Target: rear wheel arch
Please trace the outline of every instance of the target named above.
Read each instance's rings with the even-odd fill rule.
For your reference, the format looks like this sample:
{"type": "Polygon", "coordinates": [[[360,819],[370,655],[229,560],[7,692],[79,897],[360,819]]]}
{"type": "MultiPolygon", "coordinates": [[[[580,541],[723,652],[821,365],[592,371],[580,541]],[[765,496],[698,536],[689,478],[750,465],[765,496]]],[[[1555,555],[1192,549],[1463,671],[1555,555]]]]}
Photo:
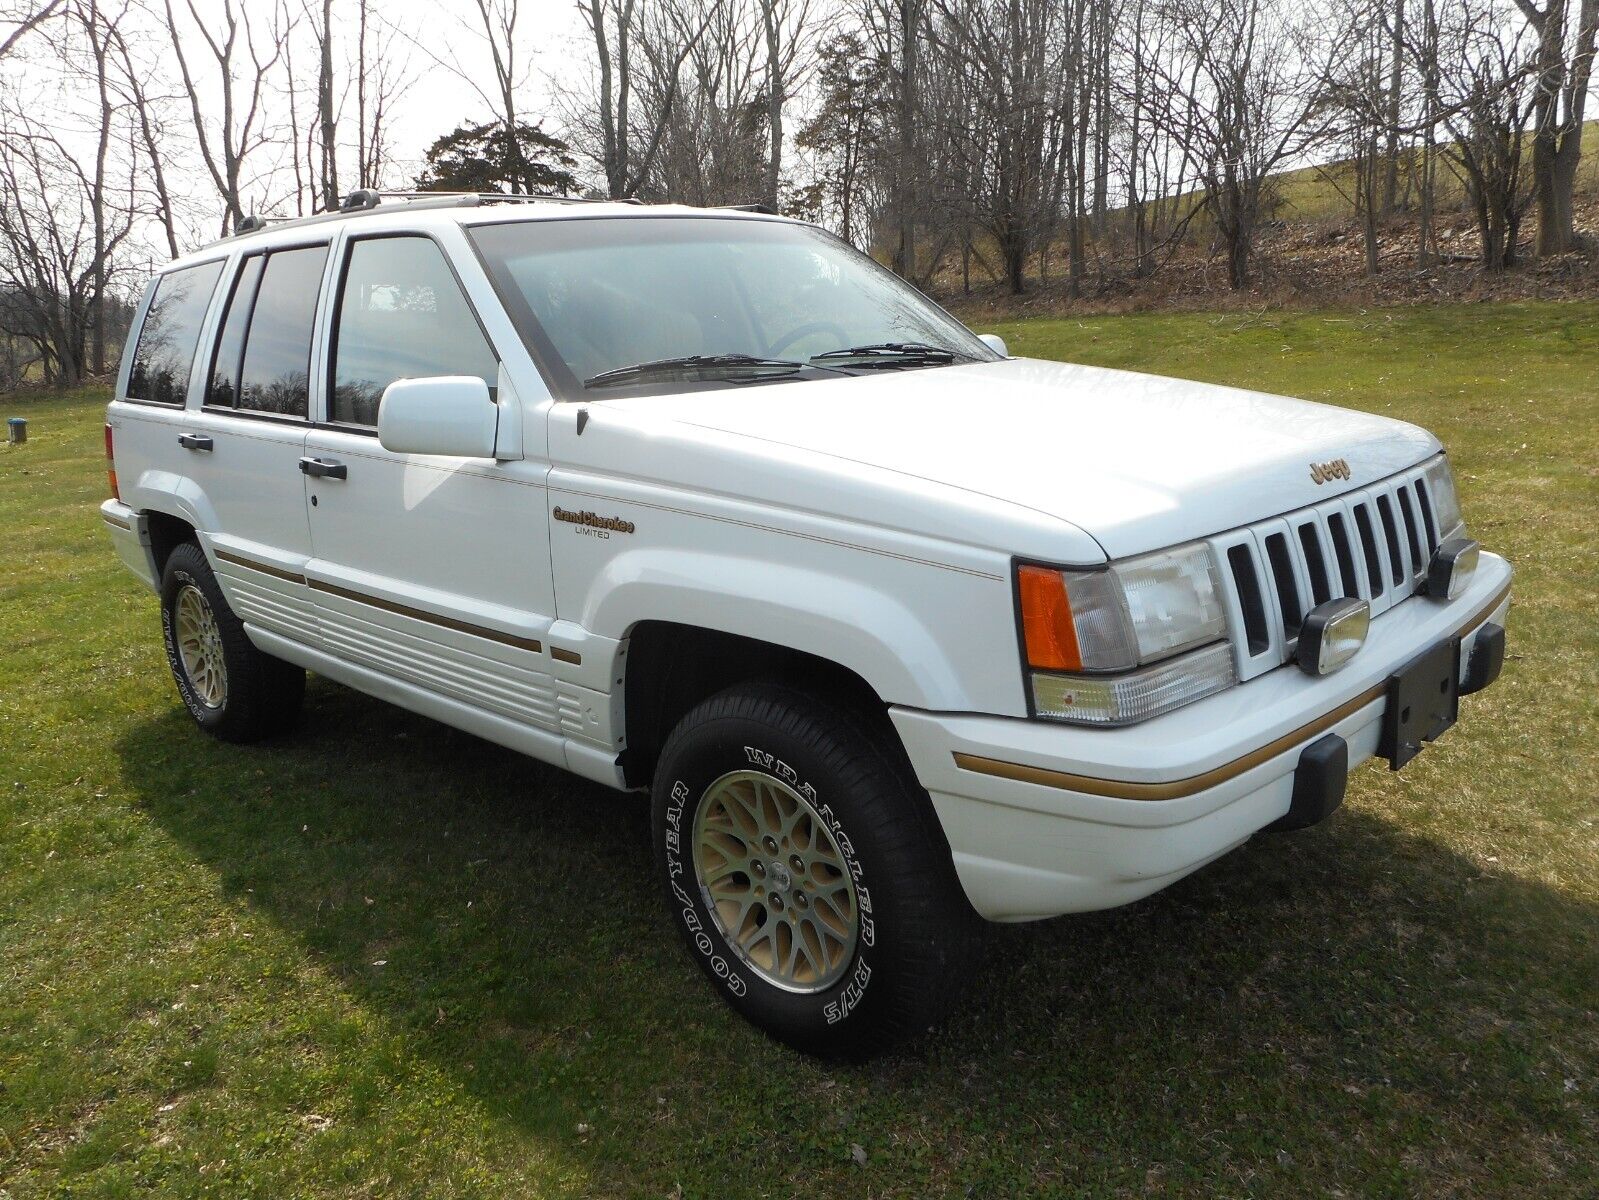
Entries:
{"type": "Polygon", "coordinates": [[[170,555],[177,546],[190,542],[198,544],[197,530],[187,519],[157,510],[145,510],[142,514],[148,531],[150,552],[157,580],[161,578],[170,555]]]}

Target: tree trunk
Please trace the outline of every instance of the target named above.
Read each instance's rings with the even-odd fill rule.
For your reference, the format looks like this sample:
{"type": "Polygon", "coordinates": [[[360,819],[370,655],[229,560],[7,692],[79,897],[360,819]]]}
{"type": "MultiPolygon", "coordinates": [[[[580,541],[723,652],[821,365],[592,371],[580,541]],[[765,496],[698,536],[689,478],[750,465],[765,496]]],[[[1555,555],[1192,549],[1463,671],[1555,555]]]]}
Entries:
{"type": "Polygon", "coordinates": [[[1538,96],[1534,103],[1533,176],[1538,218],[1535,252],[1539,257],[1563,254],[1576,248],[1577,241],[1573,217],[1573,192],[1581,151],[1582,123],[1595,50],[1596,25],[1599,21],[1599,0],[1581,0],[1575,41],[1568,61],[1565,45],[1567,0],[1549,0],[1537,25],[1540,36],[1538,56],[1538,96]]]}
{"type": "Polygon", "coordinates": [[[337,211],[340,201],[337,174],[336,120],[334,116],[331,9],[332,0],[323,0],[323,21],[320,51],[321,55],[318,88],[318,98],[322,145],[322,198],[325,211],[337,211]]]}
{"type": "Polygon", "coordinates": [[[1403,64],[1405,0],[1394,0],[1393,28],[1386,114],[1385,173],[1381,204],[1382,215],[1391,215],[1396,208],[1399,173],[1399,130],[1404,77],[1403,64]]]}

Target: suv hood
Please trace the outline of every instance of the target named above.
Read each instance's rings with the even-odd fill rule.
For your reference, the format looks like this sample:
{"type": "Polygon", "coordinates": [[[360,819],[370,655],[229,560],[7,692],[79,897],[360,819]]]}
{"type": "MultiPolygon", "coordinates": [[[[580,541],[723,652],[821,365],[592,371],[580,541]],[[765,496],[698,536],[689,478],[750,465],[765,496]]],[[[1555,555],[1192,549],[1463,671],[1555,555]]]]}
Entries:
{"type": "Polygon", "coordinates": [[[1159,376],[1029,359],[606,401],[604,406],[769,441],[877,469],[905,474],[1066,520],[1091,534],[1114,559],[1221,532],[1324,500],[1410,467],[1441,448],[1433,435],[1401,421],[1294,399],[1159,376]],[[1351,476],[1315,482],[1311,467],[1336,460],[1346,462],[1351,476]]]}

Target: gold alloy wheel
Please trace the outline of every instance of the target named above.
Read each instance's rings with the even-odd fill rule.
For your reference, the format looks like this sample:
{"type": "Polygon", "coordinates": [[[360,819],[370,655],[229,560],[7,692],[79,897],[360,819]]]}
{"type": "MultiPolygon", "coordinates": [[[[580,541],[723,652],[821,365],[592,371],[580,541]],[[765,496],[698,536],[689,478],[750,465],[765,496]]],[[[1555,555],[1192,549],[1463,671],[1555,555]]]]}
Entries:
{"type": "Polygon", "coordinates": [[[735,771],[716,780],[705,790],[692,832],[694,865],[701,893],[722,935],[749,967],[770,984],[791,992],[816,993],[835,984],[849,968],[859,929],[858,900],[848,865],[818,812],[796,791],[781,781],[753,771],[735,771]]]}
{"type": "Polygon", "coordinates": [[[219,629],[212,608],[203,593],[194,584],[185,584],[179,591],[176,601],[176,641],[180,660],[191,687],[204,705],[210,708],[221,708],[226,699],[227,691],[226,669],[219,629]]]}

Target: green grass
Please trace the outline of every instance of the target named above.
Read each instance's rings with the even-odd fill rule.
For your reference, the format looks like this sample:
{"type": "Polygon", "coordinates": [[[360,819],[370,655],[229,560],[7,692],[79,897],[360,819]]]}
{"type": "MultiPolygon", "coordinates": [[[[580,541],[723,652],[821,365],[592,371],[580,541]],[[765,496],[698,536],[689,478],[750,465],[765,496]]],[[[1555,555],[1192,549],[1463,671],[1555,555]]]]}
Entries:
{"type": "Polygon", "coordinates": [[[1594,532],[1599,526],[1599,305],[1312,314],[1100,318],[1004,326],[1014,350],[1249,384],[1410,418],[1437,430],[1453,448],[1472,532],[1519,567],[1507,674],[1494,690],[1465,702],[1462,723],[1400,775],[1369,766],[1334,819],[1300,835],[1264,837],[1161,895],[1122,911],[999,931],[977,993],[940,1034],[896,1057],[861,1068],[823,1067],[771,1044],[721,1008],[678,943],[651,880],[642,805],[364,697],[313,680],[302,733],[257,749],[217,745],[193,730],[165,674],[154,603],[114,562],[94,508],[103,493],[99,396],[5,398],[0,416],[28,415],[32,441],[0,459],[0,1196],[703,1196],[1328,1195],[1593,1196],[1599,1189],[1599,733],[1594,532]]]}

